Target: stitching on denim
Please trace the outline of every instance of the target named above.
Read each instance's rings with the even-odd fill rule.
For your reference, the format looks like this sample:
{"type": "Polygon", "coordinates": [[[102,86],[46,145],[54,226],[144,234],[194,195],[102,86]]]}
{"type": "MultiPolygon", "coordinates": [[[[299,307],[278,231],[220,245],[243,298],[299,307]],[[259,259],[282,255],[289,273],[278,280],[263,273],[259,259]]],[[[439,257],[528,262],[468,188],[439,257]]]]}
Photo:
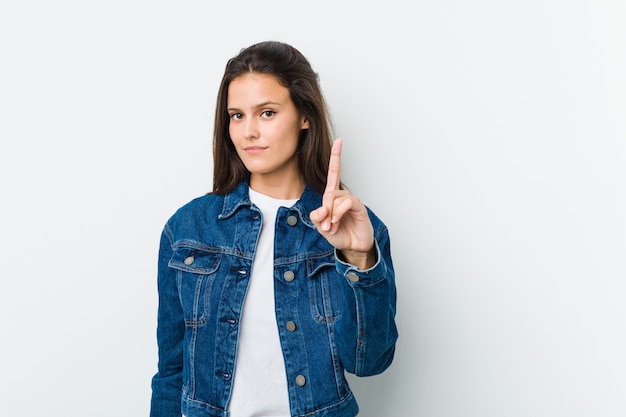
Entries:
{"type": "Polygon", "coordinates": [[[354,291],[356,310],[357,334],[357,344],[355,354],[355,373],[357,376],[363,374],[365,363],[366,343],[365,336],[367,325],[365,317],[362,313],[365,309],[363,302],[362,291],[354,287],[354,291]]]}
{"type": "MultiPolygon", "coordinates": [[[[312,253],[304,253],[298,254],[294,256],[288,257],[283,257],[275,258],[274,262],[277,266],[291,263],[295,263],[304,261],[308,261],[317,260],[333,256],[334,254],[334,248],[325,251],[312,253]]],[[[334,265],[334,262],[327,262],[334,265]]],[[[325,262],[321,267],[326,264],[325,262]]]]}
{"type": "Polygon", "coordinates": [[[353,392],[349,391],[347,396],[342,400],[336,403],[331,405],[314,411],[309,413],[301,414],[293,417],[305,417],[314,416],[317,414],[325,412],[341,406],[348,402],[349,401],[351,401],[353,397],[353,392]]]}
{"type": "Polygon", "coordinates": [[[322,282],[322,280],[327,281],[323,274],[317,277],[309,280],[310,305],[313,318],[320,324],[329,323],[334,323],[337,319],[338,316],[332,314],[332,310],[329,304],[327,308],[326,298],[331,296],[327,288],[328,284],[322,282]],[[320,312],[317,292],[318,286],[321,293],[321,303],[323,304],[322,311],[320,312]],[[326,287],[326,292],[324,288],[324,287],[326,287]]]}
{"type": "Polygon", "coordinates": [[[198,328],[194,327],[192,331],[189,350],[190,360],[190,372],[189,379],[190,377],[189,388],[189,396],[195,397],[196,384],[195,371],[195,347],[196,345],[198,328]]]}

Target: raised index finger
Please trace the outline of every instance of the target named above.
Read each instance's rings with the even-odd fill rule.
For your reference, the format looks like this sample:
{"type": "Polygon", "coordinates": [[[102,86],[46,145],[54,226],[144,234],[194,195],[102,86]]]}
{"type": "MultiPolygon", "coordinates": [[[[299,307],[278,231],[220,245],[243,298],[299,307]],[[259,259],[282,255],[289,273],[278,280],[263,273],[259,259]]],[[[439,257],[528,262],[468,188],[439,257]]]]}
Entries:
{"type": "Polygon", "coordinates": [[[327,180],[326,191],[330,191],[339,190],[340,186],[340,174],[341,162],[342,138],[337,138],[334,142],[331,151],[327,180]]]}

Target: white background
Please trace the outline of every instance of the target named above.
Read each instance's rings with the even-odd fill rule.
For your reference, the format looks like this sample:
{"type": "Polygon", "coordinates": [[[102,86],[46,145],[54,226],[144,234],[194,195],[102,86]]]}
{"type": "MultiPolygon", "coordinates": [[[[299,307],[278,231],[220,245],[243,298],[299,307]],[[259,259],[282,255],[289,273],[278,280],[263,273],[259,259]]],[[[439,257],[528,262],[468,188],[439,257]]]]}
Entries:
{"type": "Polygon", "coordinates": [[[227,59],[249,44],[268,39],[287,41],[303,51],[318,72],[344,144],[344,180],[390,227],[397,276],[399,340],[394,364],[384,375],[352,381],[364,417],[413,416],[435,417],[626,416],[626,189],[626,4],[622,0],[334,1],[128,1],[13,1],[0,5],[0,332],[0,416],[90,417],[147,416],[151,378],[156,369],[156,255],[161,226],[177,207],[211,189],[211,138],[216,91],[227,59]]]}

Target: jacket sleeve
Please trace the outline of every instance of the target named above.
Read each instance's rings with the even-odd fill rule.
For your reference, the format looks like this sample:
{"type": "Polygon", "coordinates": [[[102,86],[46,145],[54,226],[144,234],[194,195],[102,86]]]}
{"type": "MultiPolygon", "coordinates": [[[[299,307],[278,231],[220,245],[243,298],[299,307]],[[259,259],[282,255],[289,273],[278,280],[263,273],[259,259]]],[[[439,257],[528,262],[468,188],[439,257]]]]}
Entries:
{"type": "Polygon", "coordinates": [[[369,270],[360,270],[354,266],[341,261],[340,257],[336,255],[336,269],[345,280],[344,290],[345,312],[337,321],[335,327],[341,361],[347,371],[358,376],[367,376],[379,374],[389,367],[393,360],[398,333],[395,321],[396,307],[396,295],[395,276],[392,262],[389,235],[386,226],[370,213],[375,229],[375,244],[378,255],[377,263],[369,270]]]}
{"type": "Polygon", "coordinates": [[[172,254],[172,243],[171,232],[166,224],[161,237],[158,261],[158,276],[157,280],[158,294],[157,336],[158,352],[158,370],[152,380],[152,391],[150,417],[172,417],[181,415],[182,372],[183,368],[183,341],[185,328],[183,314],[180,303],[175,270],[167,266],[172,254]]]}

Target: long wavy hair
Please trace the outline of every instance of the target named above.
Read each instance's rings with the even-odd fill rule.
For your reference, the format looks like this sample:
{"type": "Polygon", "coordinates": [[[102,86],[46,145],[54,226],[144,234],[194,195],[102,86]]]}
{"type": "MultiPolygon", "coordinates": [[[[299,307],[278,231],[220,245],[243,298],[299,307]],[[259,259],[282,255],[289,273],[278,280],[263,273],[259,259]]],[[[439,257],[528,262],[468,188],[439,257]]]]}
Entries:
{"type": "Polygon", "coordinates": [[[238,155],[229,135],[229,115],[227,109],[228,87],[233,80],[247,73],[274,75],[280,84],[289,90],[290,96],[299,115],[304,117],[309,123],[309,128],[301,130],[297,150],[298,169],[303,181],[321,194],[325,190],[332,140],[333,126],[326,102],[319,84],[318,76],[302,53],[288,44],[274,41],[265,41],[242,49],[239,54],[228,61],[218,92],[215,116],[213,147],[214,174],[213,179],[213,193],[225,194],[233,190],[237,184],[248,178],[250,174],[238,155]]]}

